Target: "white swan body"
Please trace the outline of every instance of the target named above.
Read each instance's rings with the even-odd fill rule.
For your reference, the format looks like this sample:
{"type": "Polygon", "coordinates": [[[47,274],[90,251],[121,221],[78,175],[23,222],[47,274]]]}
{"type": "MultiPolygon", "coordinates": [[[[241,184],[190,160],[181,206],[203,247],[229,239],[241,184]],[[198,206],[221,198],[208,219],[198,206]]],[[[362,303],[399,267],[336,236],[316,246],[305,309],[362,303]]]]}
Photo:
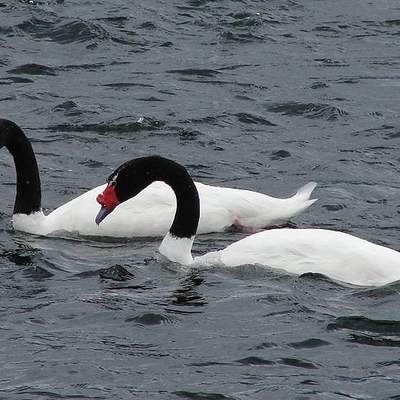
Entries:
{"type": "MultiPolygon", "coordinates": [[[[166,234],[172,222],[176,207],[176,200],[173,190],[163,182],[154,182],[135,197],[121,204],[117,211],[113,213],[98,227],[94,222],[97,211],[96,196],[105,189],[106,185],[99,186],[87,192],[56,209],[48,215],[44,215],[41,211],[30,214],[13,214],[13,227],[17,230],[40,235],[56,234],[60,232],[72,232],[90,236],[130,237],[139,236],[162,236],[166,234]]],[[[243,226],[258,229],[277,224],[282,224],[303,211],[317,200],[308,198],[315,187],[316,183],[309,183],[304,186],[292,197],[285,199],[274,198],[263,194],[246,190],[211,186],[200,183],[196,183],[200,198],[201,210],[198,233],[221,232],[233,225],[243,226]]]]}
{"type": "Polygon", "coordinates": [[[342,232],[320,229],[292,229],[284,228],[264,231],[254,234],[232,244],[222,250],[194,258],[190,265],[203,265],[218,264],[229,267],[250,264],[262,265],[283,270],[295,274],[301,274],[309,272],[320,273],[337,280],[357,285],[383,285],[400,279],[400,253],[396,251],[342,232]]]}
{"type": "MultiPolygon", "coordinates": [[[[17,191],[13,216],[13,226],[17,230],[40,235],[58,234],[64,232],[78,233],[82,235],[121,237],[146,236],[163,236],[168,230],[172,222],[176,206],[176,200],[172,189],[163,182],[155,182],[134,198],[126,202],[99,227],[95,224],[97,194],[105,189],[105,185],[97,187],[66,203],[47,215],[42,212],[40,179],[37,163],[31,144],[21,129],[11,121],[0,118],[0,148],[6,146],[14,158],[17,175],[17,191]]],[[[310,183],[301,188],[293,197],[286,199],[278,199],[259,193],[245,190],[217,187],[197,183],[197,188],[200,194],[202,210],[200,220],[199,233],[223,231],[232,225],[254,229],[263,228],[270,225],[283,223],[306,209],[315,201],[308,199],[316,184],[310,183]]]]}
{"type": "Polygon", "coordinates": [[[177,206],[173,222],[159,248],[160,253],[174,262],[193,267],[216,265],[231,267],[249,264],[258,265],[285,270],[290,273],[299,274],[310,272],[324,274],[331,278],[356,285],[383,285],[400,279],[400,253],[396,251],[341,232],[321,229],[275,229],[259,232],[232,244],[220,251],[215,251],[193,259],[191,251],[200,213],[200,202],[196,186],[183,166],[171,160],[153,156],[132,160],[122,165],[110,176],[107,187],[97,200],[103,206],[95,219],[98,224],[116,208],[133,197],[138,196],[141,191],[153,182],[161,180],[169,184],[175,193],[177,206]]]}

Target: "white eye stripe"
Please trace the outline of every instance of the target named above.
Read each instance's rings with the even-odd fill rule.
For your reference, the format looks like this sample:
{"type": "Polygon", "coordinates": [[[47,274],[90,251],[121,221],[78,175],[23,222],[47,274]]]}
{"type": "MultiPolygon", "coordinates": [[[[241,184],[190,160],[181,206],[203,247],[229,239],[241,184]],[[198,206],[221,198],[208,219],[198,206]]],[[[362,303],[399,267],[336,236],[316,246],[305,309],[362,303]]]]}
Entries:
{"type": "Polygon", "coordinates": [[[118,173],[117,172],[114,176],[110,177],[108,182],[113,186],[117,185],[116,184],[116,181],[118,177],[118,173]]]}

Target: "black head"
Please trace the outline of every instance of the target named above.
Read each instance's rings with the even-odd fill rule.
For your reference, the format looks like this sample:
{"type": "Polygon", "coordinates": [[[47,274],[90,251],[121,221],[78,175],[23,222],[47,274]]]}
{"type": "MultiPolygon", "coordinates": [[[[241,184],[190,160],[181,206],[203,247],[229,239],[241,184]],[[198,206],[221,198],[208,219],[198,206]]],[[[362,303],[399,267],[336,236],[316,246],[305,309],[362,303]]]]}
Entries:
{"type": "Polygon", "coordinates": [[[175,217],[170,232],[176,236],[181,237],[191,237],[196,233],[200,211],[200,207],[198,195],[196,187],[191,177],[184,167],[174,161],[158,156],[151,156],[134,159],[123,164],[112,173],[107,180],[108,185],[104,191],[96,199],[102,207],[96,218],[97,225],[121,203],[135,196],[148,186],[155,181],[162,181],[169,185],[173,190],[176,196],[177,202],[177,207],[175,217]]]}
{"type": "Polygon", "coordinates": [[[185,169],[174,161],[158,156],[148,156],[131,160],[118,167],[107,179],[107,186],[103,193],[98,195],[97,200],[102,207],[96,219],[97,225],[109,214],[115,209],[117,205],[126,201],[135,196],[156,180],[162,180],[169,184],[169,181],[179,179],[177,176],[177,170],[182,174],[189,176],[185,169]]]}
{"type": "Polygon", "coordinates": [[[139,158],[126,162],[119,167],[108,177],[107,182],[110,186],[113,186],[118,200],[121,203],[135,196],[156,180],[161,180],[168,163],[174,163],[173,161],[157,156],[148,156],[139,158]]]}

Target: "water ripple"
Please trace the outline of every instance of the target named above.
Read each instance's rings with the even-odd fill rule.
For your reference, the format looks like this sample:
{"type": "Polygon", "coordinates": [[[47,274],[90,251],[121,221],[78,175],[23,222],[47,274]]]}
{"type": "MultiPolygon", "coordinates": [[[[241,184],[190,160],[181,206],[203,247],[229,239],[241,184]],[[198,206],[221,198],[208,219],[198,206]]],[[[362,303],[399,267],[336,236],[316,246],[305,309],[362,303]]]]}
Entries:
{"type": "Polygon", "coordinates": [[[176,391],[172,393],[180,398],[182,398],[188,400],[237,400],[236,398],[229,396],[224,395],[220,393],[197,392],[182,391],[176,391]]]}
{"type": "Polygon", "coordinates": [[[159,313],[151,312],[144,312],[146,313],[141,313],[126,318],[125,321],[128,322],[134,322],[142,326],[149,326],[165,324],[175,324],[179,321],[175,316],[165,315],[159,313]]]}
{"type": "Polygon", "coordinates": [[[132,278],[134,275],[131,273],[125,268],[120,265],[115,265],[110,267],[101,269],[97,272],[99,272],[99,276],[104,279],[108,279],[116,281],[126,281],[132,278]]]}
{"type": "Polygon", "coordinates": [[[293,367],[309,369],[317,369],[319,368],[316,364],[309,361],[303,360],[296,358],[285,358],[280,358],[279,362],[285,365],[293,367]]]}
{"type": "Polygon", "coordinates": [[[117,133],[130,133],[154,130],[159,130],[165,123],[162,121],[147,117],[142,117],[135,121],[129,118],[122,117],[111,121],[103,121],[98,123],[86,124],[62,124],[52,125],[47,128],[48,130],[58,132],[95,132],[100,134],[117,133]]]}
{"type": "Polygon", "coordinates": [[[347,112],[337,107],[326,104],[305,103],[293,102],[288,102],[284,103],[276,103],[272,105],[267,107],[268,111],[285,115],[292,116],[303,116],[307,118],[314,119],[324,119],[330,121],[335,120],[343,116],[349,115],[347,112]]]}
{"type": "Polygon", "coordinates": [[[362,344],[360,345],[376,346],[381,347],[379,346],[390,347],[400,347],[400,340],[396,340],[389,337],[378,336],[376,335],[351,333],[349,341],[355,343],[362,344]]]}
{"type": "Polygon", "coordinates": [[[299,342],[295,342],[288,344],[291,347],[298,349],[316,348],[318,347],[331,345],[331,343],[327,342],[327,341],[316,338],[312,338],[299,342]]]}
{"type": "MultiPolygon", "coordinates": [[[[56,76],[57,74],[55,69],[51,67],[44,65],[32,63],[30,64],[24,64],[7,71],[9,73],[18,74],[37,75],[41,75],[56,76]]],[[[12,78],[7,78],[10,79],[12,78]]]]}
{"type": "Polygon", "coordinates": [[[40,19],[34,17],[29,20],[22,23],[17,26],[19,30],[30,35],[36,39],[44,39],[61,44],[78,43],[90,41],[94,39],[98,39],[103,40],[109,37],[109,35],[106,30],[99,25],[92,22],[81,20],[72,20],[58,19],[54,21],[51,21],[40,19]]]}
{"type": "Polygon", "coordinates": [[[220,72],[216,70],[208,69],[203,69],[185,68],[187,69],[168,70],[167,73],[171,73],[183,75],[191,75],[203,77],[214,77],[221,73],[220,72]]]}
{"type": "Polygon", "coordinates": [[[250,113],[242,113],[244,112],[240,113],[234,114],[238,119],[239,122],[242,122],[248,124],[255,124],[267,126],[277,126],[276,124],[272,122],[261,116],[250,113]]]}
{"type": "Polygon", "coordinates": [[[396,335],[400,336],[400,321],[390,320],[373,320],[363,316],[349,316],[347,317],[338,317],[334,322],[329,324],[327,327],[328,330],[332,330],[345,329],[366,332],[380,333],[385,334],[396,335]]]}
{"type": "Polygon", "coordinates": [[[274,361],[266,360],[262,358],[255,356],[252,356],[237,360],[236,362],[244,365],[274,365],[275,363],[274,361]]]}

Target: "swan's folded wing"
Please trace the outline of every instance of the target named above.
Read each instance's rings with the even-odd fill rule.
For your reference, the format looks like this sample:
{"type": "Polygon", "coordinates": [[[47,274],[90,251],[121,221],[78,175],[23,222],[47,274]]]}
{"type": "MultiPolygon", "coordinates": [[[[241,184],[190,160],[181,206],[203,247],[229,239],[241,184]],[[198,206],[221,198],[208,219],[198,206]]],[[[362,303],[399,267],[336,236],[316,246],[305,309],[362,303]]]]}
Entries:
{"type": "Polygon", "coordinates": [[[111,214],[98,226],[94,221],[99,209],[99,205],[96,200],[97,195],[103,191],[106,185],[99,186],[74,199],[53,211],[46,219],[46,234],[56,231],[78,232],[82,235],[95,236],[125,237],[144,236],[161,236],[167,232],[171,224],[176,205],[175,197],[172,190],[165,183],[155,182],[137,196],[119,205],[117,210],[111,214]]]}

